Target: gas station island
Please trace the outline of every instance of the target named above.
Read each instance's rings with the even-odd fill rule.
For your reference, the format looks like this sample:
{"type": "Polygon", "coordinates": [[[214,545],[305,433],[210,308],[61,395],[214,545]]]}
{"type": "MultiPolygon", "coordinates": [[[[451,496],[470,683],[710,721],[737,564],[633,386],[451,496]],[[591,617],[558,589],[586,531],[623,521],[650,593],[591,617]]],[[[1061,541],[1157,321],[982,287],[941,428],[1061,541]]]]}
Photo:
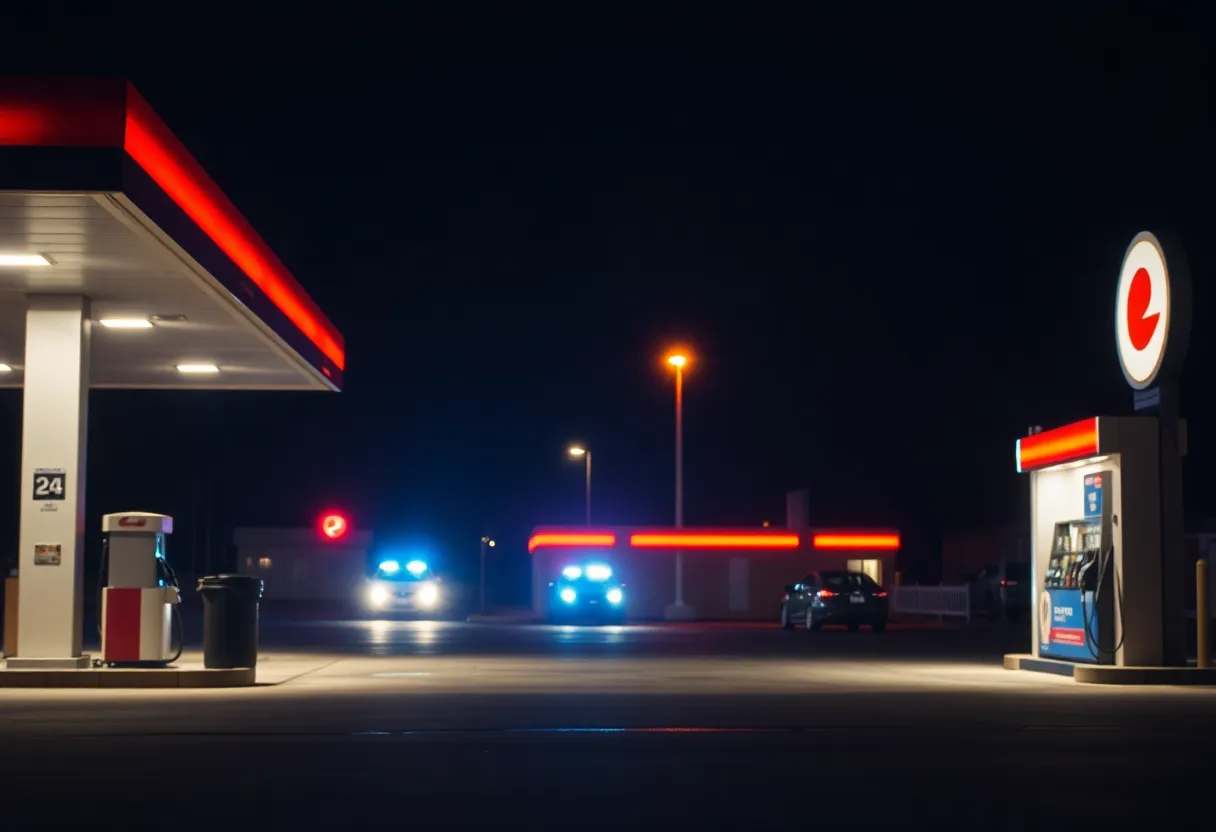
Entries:
{"type": "Polygon", "coordinates": [[[1198,667],[1188,667],[1184,623],[1181,461],[1186,452],[1185,425],[1178,415],[1178,383],[1190,329],[1190,284],[1184,254],[1175,242],[1144,231],[1134,238],[1125,255],[1116,291],[1115,331],[1117,352],[1138,416],[1090,418],[1048,431],[1035,429],[1015,445],[1017,471],[1028,473],[1031,497],[1032,654],[1006,656],[1006,668],[1057,673],[1084,682],[1138,684],[1216,684],[1216,670],[1206,667],[1208,619],[1203,588],[1198,594],[1198,667]]]}
{"type": "MultiPolygon", "coordinates": [[[[346,361],[342,336],[243,217],[130,84],[113,80],[28,80],[0,82],[0,386],[24,389],[16,656],[6,659],[10,672],[88,669],[92,658],[82,653],[83,548],[89,388],[340,391],[346,361]]],[[[164,537],[172,531],[172,518],[138,512],[106,516],[109,569],[104,615],[103,656],[107,665],[162,667],[173,659],[169,625],[178,596],[164,553],[164,537]]],[[[81,671],[97,678],[122,671],[81,671]]]]}

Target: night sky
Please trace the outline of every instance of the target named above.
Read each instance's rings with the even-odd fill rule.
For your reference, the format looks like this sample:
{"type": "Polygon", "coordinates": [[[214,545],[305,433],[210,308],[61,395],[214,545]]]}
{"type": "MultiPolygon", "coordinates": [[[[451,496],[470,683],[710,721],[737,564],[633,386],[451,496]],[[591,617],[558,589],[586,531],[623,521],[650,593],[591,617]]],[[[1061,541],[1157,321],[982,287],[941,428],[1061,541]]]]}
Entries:
{"type": "MultiPolygon", "coordinates": [[[[242,17],[192,21],[71,17],[62,4],[58,21],[30,25],[55,37],[6,48],[5,70],[127,75],[346,335],[349,367],[343,394],[93,392],[89,516],[131,508],[177,515],[179,557],[200,541],[208,513],[217,550],[237,525],[313,523],[321,509],[338,506],[382,537],[426,547],[458,573],[474,565],[481,533],[500,538],[500,571],[523,565],[526,533],[536,523],[582,523],[582,467],[564,456],[572,439],[594,449],[594,519],[613,524],[669,524],[673,518],[673,384],[659,362],[666,343],[691,341],[699,356],[686,378],[686,520],[689,525],[782,523],[786,490],[809,485],[814,523],[899,525],[912,561],[930,563],[945,529],[1028,521],[1025,480],[1014,474],[1013,443],[1032,423],[1052,427],[1088,415],[1132,412],[1112,337],[1115,280],[1126,245],[1140,229],[1176,231],[1188,251],[1195,282],[1195,328],[1183,391],[1192,440],[1187,483],[1188,520],[1211,515],[1216,492],[1198,472],[1216,461],[1216,399],[1209,391],[1213,195],[1210,30],[1205,21],[1127,16],[1037,19],[865,19],[510,19],[464,9],[460,17],[242,17]]],[[[20,393],[2,394],[0,529],[16,547],[20,393]]]]}

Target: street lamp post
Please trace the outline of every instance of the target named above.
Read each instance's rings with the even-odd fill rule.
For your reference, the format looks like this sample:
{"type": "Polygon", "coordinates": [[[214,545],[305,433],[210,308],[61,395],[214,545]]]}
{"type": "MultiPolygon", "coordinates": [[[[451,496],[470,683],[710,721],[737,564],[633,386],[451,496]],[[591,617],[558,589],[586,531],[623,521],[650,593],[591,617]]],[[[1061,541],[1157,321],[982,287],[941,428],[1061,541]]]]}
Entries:
{"type": "Polygon", "coordinates": [[[583,457],[585,462],[585,519],[586,525],[591,526],[591,460],[592,458],[590,450],[581,446],[571,446],[568,452],[570,456],[576,458],[583,457]]]}
{"type": "MultiPolygon", "coordinates": [[[[683,497],[683,371],[689,360],[687,353],[675,352],[667,356],[666,363],[675,370],[675,526],[682,529],[684,524],[683,497]]],[[[683,584],[682,551],[677,551],[675,558],[675,602],[666,608],[666,618],[673,620],[690,620],[695,618],[695,609],[684,602],[683,584]]]]}
{"type": "MultiPolygon", "coordinates": [[[[683,417],[683,404],[682,385],[683,369],[688,359],[682,355],[673,355],[668,358],[668,363],[675,368],[675,524],[677,528],[683,528],[683,433],[682,429],[683,417]]],[[[677,602],[682,604],[682,588],[679,579],[677,585],[677,602]]]]}
{"type": "Polygon", "coordinates": [[[483,536],[480,541],[480,571],[479,594],[479,614],[485,615],[486,590],[486,564],[487,548],[493,548],[496,544],[495,540],[487,536],[483,536]]]}

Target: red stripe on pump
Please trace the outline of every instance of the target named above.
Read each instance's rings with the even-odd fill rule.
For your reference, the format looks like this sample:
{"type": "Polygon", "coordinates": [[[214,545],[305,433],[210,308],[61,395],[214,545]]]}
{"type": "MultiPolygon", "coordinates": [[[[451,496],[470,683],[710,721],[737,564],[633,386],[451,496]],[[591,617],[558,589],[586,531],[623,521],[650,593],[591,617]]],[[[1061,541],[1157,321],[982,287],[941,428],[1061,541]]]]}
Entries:
{"type": "Polygon", "coordinates": [[[111,662],[140,662],[140,642],[142,589],[138,588],[106,588],[105,593],[104,646],[104,660],[111,662]]]}

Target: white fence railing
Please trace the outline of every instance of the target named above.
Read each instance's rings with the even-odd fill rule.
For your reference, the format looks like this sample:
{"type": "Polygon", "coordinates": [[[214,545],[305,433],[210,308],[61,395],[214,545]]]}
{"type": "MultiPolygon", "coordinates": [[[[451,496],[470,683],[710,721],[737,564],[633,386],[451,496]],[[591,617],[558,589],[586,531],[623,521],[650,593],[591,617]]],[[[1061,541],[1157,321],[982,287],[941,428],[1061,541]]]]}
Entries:
{"type": "Polygon", "coordinates": [[[892,594],[891,611],[898,614],[935,616],[942,618],[947,616],[961,617],[970,622],[970,589],[967,585],[955,586],[938,585],[940,586],[903,586],[895,588],[892,594]]]}

